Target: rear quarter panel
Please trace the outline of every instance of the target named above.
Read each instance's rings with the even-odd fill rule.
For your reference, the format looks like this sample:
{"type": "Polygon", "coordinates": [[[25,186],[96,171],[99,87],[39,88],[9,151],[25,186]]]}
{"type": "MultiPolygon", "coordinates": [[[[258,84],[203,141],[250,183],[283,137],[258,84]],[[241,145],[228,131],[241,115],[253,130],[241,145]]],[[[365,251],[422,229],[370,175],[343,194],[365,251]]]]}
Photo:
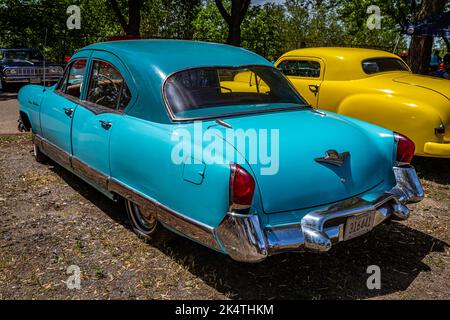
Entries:
{"type": "Polygon", "coordinates": [[[205,165],[203,175],[199,181],[192,182],[188,181],[202,165],[187,165],[174,163],[172,159],[172,152],[178,141],[172,139],[173,130],[180,128],[192,133],[192,126],[153,123],[148,121],[130,116],[124,116],[121,121],[117,122],[111,135],[110,148],[111,176],[132,189],[146,195],[153,200],[185,216],[212,227],[218,226],[225,216],[228,208],[228,193],[229,165],[205,165]],[[185,171],[191,171],[190,175],[185,171]]]}

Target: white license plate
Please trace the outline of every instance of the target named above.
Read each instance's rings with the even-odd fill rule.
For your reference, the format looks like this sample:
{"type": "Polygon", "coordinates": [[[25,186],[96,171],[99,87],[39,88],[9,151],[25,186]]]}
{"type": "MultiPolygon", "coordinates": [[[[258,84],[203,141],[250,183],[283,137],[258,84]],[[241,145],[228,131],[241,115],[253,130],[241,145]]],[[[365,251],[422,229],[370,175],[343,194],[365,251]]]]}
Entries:
{"type": "Polygon", "coordinates": [[[39,78],[31,78],[30,81],[30,83],[35,84],[37,84],[41,83],[41,79],[39,78]]]}
{"type": "Polygon", "coordinates": [[[362,235],[372,230],[374,222],[375,212],[372,212],[358,216],[348,218],[346,224],[344,237],[344,241],[349,240],[362,235]]]}

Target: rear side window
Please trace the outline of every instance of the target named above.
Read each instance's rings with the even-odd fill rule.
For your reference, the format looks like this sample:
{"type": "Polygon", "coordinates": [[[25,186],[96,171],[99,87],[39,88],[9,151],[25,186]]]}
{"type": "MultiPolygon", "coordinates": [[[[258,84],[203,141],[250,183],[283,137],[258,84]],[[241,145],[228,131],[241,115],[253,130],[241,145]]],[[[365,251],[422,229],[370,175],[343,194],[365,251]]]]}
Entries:
{"type": "Polygon", "coordinates": [[[81,93],[84,77],[86,65],[86,59],[80,59],[74,61],[66,71],[63,78],[59,84],[57,90],[65,94],[73,97],[79,99],[81,95],[81,93]]]}
{"type": "Polygon", "coordinates": [[[94,60],[92,70],[91,77],[89,83],[88,95],[86,100],[95,104],[103,106],[108,108],[122,110],[126,108],[131,99],[131,95],[128,86],[120,72],[110,63],[102,61],[94,60]]]}
{"type": "Polygon", "coordinates": [[[289,76],[306,77],[315,78],[319,78],[321,75],[321,67],[320,63],[316,61],[304,60],[283,60],[278,66],[278,68],[284,75],[289,76]]]}
{"type": "Polygon", "coordinates": [[[373,58],[375,59],[370,59],[362,61],[362,66],[365,73],[371,75],[369,74],[374,74],[383,72],[402,71],[410,71],[406,65],[402,60],[394,58],[373,58]]]}

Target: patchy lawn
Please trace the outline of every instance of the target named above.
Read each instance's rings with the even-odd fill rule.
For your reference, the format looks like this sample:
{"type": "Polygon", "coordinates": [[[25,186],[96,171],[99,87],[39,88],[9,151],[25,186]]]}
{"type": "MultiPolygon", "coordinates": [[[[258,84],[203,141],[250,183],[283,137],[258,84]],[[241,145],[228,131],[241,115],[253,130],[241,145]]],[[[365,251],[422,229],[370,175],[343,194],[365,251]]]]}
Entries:
{"type": "Polygon", "coordinates": [[[417,159],[415,163],[428,197],[421,203],[412,206],[412,218],[406,222],[385,224],[366,236],[339,245],[326,254],[291,253],[272,257],[263,263],[255,265],[242,264],[178,236],[169,246],[156,248],[140,240],[130,229],[121,205],[110,201],[94,189],[57,165],[42,165],[35,162],[32,155],[32,146],[29,135],[0,136],[0,299],[368,299],[450,299],[450,161],[437,159],[417,159]],[[368,265],[377,265],[381,267],[382,290],[368,290],[366,286],[368,265]],[[70,265],[78,265],[82,273],[81,290],[69,290],[65,283],[69,275],[65,272],[70,265]]]}

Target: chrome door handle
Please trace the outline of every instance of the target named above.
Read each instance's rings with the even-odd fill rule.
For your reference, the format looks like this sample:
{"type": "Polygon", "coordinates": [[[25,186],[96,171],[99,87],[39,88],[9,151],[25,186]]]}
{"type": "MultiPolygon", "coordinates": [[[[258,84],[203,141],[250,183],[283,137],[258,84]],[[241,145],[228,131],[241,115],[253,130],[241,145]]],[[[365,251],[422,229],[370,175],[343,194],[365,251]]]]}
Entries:
{"type": "Polygon", "coordinates": [[[72,117],[73,113],[74,113],[74,109],[70,108],[64,108],[64,111],[67,116],[72,117]]]}
{"type": "Polygon", "coordinates": [[[309,90],[313,93],[315,94],[313,95],[317,95],[319,91],[319,87],[320,89],[319,85],[309,85],[309,90]]]}
{"type": "Polygon", "coordinates": [[[102,120],[98,121],[100,122],[102,127],[107,130],[111,128],[112,124],[113,123],[106,121],[102,120]]]}

